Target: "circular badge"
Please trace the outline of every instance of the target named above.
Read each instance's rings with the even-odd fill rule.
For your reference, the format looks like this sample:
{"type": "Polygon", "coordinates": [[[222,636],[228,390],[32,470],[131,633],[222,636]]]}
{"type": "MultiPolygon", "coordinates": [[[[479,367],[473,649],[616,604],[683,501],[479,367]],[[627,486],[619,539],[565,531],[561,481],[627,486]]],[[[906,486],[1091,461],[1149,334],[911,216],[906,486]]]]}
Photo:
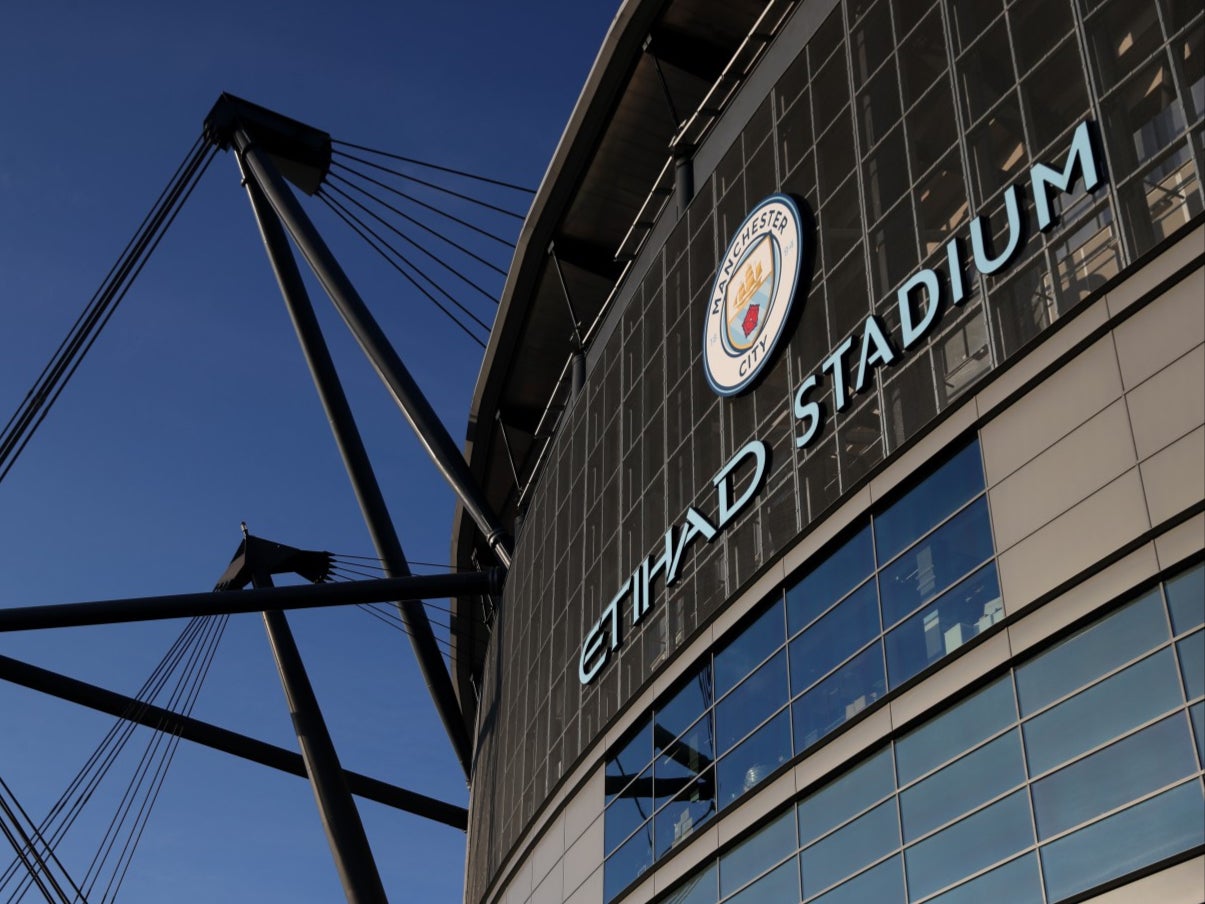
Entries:
{"type": "Polygon", "coordinates": [[[799,278],[802,255],[801,217],[795,202],[785,195],[772,195],[758,204],[736,230],[719,265],[710,296],[704,325],[703,354],[705,374],[712,389],[721,396],[734,396],[749,386],[771,359],[788,318],[799,278]]]}

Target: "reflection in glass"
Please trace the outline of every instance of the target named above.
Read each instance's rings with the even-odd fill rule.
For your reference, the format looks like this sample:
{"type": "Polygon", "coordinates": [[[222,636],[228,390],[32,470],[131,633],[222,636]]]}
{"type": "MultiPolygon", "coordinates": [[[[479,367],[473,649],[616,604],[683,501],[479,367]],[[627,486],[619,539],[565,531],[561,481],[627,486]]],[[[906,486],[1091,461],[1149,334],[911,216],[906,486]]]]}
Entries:
{"type": "Polygon", "coordinates": [[[810,896],[839,882],[865,865],[900,847],[898,813],[895,799],[892,798],[803,851],[801,855],[801,864],[805,893],[810,896]]]}
{"type": "Polygon", "coordinates": [[[719,752],[723,752],[750,732],[788,699],[788,685],[786,651],[782,650],[762,666],[748,679],[717,704],[715,709],[716,729],[719,752]]]}
{"type": "Polygon", "coordinates": [[[652,768],[650,766],[636,779],[627,785],[625,789],[606,809],[604,819],[605,850],[609,853],[652,815],[654,809],[652,768]]]}
{"type": "Polygon", "coordinates": [[[1142,796],[1196,771],[1196,766],[1186,720],[1180,712],[1034,783],[1032,791],[1039,838],[1044,839],[1142,796]]]}
{"type": "Polygon", "coordinates": [[[1048,894],[1051,900],[1058,900],[1122,875],[1132,870],[1205,842],[1205,825],[1201,821],[1202,793],[1199,781],[1191,781],[1049,844],[1041,850],[1042,865],[1048,894]]]}
{"type": "Polygon", "coordinates": [[[1157,588],[1108,617],[1076,633],[1017,669],[1017,685],[1022,715],[1028,715],[1128,661],[1138,657],[1166,640],[1167,632],[1159,592],[1157,588]]]}
{"type": "Polygon", "coordinates": [[[861,711],[885,693],[881,642],[877,642],[796,700],[793,706],[796,753],[802,752],[861,711]]]}
{"type": "Polygon", "coordinates": [[[719,803],[723,806],[737,799],[763,780],[791,756],[791,746],[789,714],[785,707],[778,715],[721,759],[718,769],[719,803]]]}
{"type": "Polygon", "coordinates": [[[878,603],[875,582],[870,580],[793,640],[790,646],[791,693],[795,694],[805,689],[832,669],[862,646],[880,633],[878,603]]]}
{"type": "Polygon", "coordinates": [[[604,901],[610,901],[629,884],[651,867],[653,861],[652,838],[652,822],[645,829],[635,835],[618,850],[609,856],[604,865],[604,901]]]}
{"type": "Polygon", "coordinates": [[[720,857],[720,896],[728,895],[791,853],[796,849],[795,821],[793,811],[789,810],[764,828],[725,854],[720,857]]]}
{"type": "Polygon", "coordinates": [[[625,745],[621,751],[607,760],[605,772],[605,790],[607,803],[611,801],[633,777],[643,770],[653,756],[652,739],[652,726],[650,720],[645,719],[636,733],[625,745]]]}
{"type": "Polygon", "coordinates": [[[1025,782],[1025,777],[1019,733],[1014,730],[949,765],[923,781],[901,793],[900,802],[905,840],[910,841],[948,822],[979,805],[1025,782]]]}
{"type": "MultiPolygon", "coordinates": [[[[709,769],[703,773],[677,783],[679,788],[676,794],[655,816],[654,831],[657,858],[684,841],[716,812],[715,793],[715,770],[709,769]]],[[[659,792],[662,781],[658,778],[659,792]]]]}
{"type": "Polygon", "coordinates": [[[874,566],[869,524],[841,547],[829,555],[816,567],[787,592],[788,631],[792,634],[811,622],[832,604],[872,573],[874,566]]]}
{"type": "Polygon", "coordinates": [[[1205,764],[1205,703],[1198,703],[1189,708],[1189,712],[1194,732],[1199,760],[1201,764],[1205,764]]]}
{"type": "Polygon", "coordinates": [[[935,718],[931,719],[896,742],[895,750],[900,784],[906,784],[998,731],[1016,719],[1016,710],[1012,690],[1012,683],[1007,676],[998,680],[935,718]]]}
{"type": "Polygon", "coordinates": [[[690,877],[666,896],[663,904],[714,904],[718,897],[718,866],[716,861],[712,861],[708,866],[690,877]]]}
{"type": "Polygon", "coordinates": [[[880,563],[886,562],[971,498],[984,489],[984,477],[978,442],[972,442],[873,520],[877,558],[880,563]]]}
{"type": "Polygon", "coordinates": [[[763,614],[745,628],[731,641],[716,654],[714,663],[715,677],[714,681],[716,697],[721,696],[738,683],[775,650],[783,644],[785,640],[782,603],[776,600],[763,614]]]}
{"type": "Polygon", "coordinates": [[[1031,853],[1018,858],[944,894],[930,900],[927,904],[980,904],[984,902],[1007,901],[1011,904],[1042,904],[1043,900],[1036,853],[1031,853]]]}
{"type": "Polygon", "coordinates": [[[712,705],[714,698],[709,663],[704,662],[693,677],[691,677],[671,699],[654,710],[654,732],[657,736],[670,738],[678,736],[701,715],[703,711],[712,705]]]}
{"type": "Polygon", "coordinates": [[[903,871],[900,857],[898,855],[881,863],[843,884],[812,900],[819,904],[866,904],[866,902],[891,902],[904,900],[903,871]]]}
{"type": "Polygon", "coordinates": [[[982,497],[903,554],[879,574],[884,626],[893,624],[939,593],[989,558],[993,551],[986,501],[982,497]]]}
{"type": "Polygon", "coordinates": [[[799,803],[798,810],[800,844],[805,845],[894,791],[895,787],[889,748],[884,749],[853,770],[811,794],[799,803]]]}
{"type": "Polygon", "coordinates": [[[991,562],[890,632],[886,637],[888,670],[891,686],[898,686],[931,664],[950,654],[1004,617],[995,563],[991,562]]]}
{"type": "Polygon", "coordinates": [[[1021,790],[915,845],[905,852],[909,894],[914,899],[927,895],[1032,844],[1033,836],[1027,792],[1021,790]]]}
{"type": "Polygon", "coordinates": [[[1036,776],[1154,717],[1165,713],[1182,704],[1179,681],[1170,649],[1166,649],[1147,658],[1076,696],[1053,707],[1023,725],[1030,775],[1036,776]]]}

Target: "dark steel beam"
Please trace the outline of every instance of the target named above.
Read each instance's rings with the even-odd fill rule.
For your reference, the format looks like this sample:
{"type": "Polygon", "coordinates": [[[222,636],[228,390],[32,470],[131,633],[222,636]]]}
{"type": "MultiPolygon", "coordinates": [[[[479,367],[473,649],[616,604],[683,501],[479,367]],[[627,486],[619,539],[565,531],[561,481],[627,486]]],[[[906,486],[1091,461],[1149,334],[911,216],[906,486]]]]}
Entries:
{"type": "MultiPolygon", "coordinates": [[[[343,770],[286,617],[282,611],[272,610],[261,613],[306,770],[348,904],[388,904],[384,888],[359,814],[343,776],[343,770]]],[[[261,589],[273,586],[267,572],[257,572],[253,579],[255,588],[261,589]]]]}
{"type": "Polygon", "coordinates": [[[425,449],[458,496],[465,510],[477,525],[498,562],[509,568],[511,555],[507,536],[458,448],[335,258],[266,154],[259,149],[243,128],[236,133],[236,144],[277,215],[283,223],[356,339],[386,385],[425,449]]]}
{"type": "Polygon", "coordinates": [[[0,609],[0,632],[132,622],[211,615],[339,606],[404,599],[421,599],[492,594],[501,592],[502,572],[496,569],[488,572],[414,576],[327,584],[306,585],[216,593],[208,592],[22,607],[0,609]]]}
{"type": "MultiPolygon", "coordinates": [[[[67,676],[5,656],[0,656],[0,679],[161,731],[177,734],[186,740],[302,778],[307,775],[302,756],[291,751],[67,676]]],[[[467,830],[467,811],[463,808],[353,772],[344,770],[344,775],[350,790],[355,795],[462,830],[467,830]]]]}
{"type": "MultiPolygon", "coordinates": [[[[250,202],[270,261],[304,355],[375,548],[389,577],[405,577],[411,572],[361,436],[284,231],[255,178],[250,176],[241,154],[236,155],[250,202]]],[[[471,765],[471,740],[448,671],[422,604],[419,600],[401,600],[396,602],[426,685],[466,777],[471,765]]]]}

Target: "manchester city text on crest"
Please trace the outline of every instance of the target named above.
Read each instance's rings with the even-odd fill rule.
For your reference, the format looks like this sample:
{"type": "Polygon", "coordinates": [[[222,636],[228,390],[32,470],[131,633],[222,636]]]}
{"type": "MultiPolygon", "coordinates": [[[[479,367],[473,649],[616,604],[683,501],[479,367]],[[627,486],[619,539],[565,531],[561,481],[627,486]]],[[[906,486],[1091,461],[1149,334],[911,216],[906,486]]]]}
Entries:
{"type": "Polygon", "coordinates": [[[704,325],[704,368],[710,386],[721,396],[733,396],[750,386],[770,359],[787,320],[799,278],[801,255],[800,213],[794,202],[785,195],[772,195],[756,206],[736,231],[717,270],[704,325]]]}

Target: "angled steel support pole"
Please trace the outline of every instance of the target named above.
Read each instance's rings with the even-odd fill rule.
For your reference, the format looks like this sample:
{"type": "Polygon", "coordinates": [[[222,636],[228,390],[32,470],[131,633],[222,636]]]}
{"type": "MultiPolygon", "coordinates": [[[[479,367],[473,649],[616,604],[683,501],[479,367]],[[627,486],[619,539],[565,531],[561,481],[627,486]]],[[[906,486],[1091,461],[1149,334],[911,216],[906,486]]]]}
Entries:
{"type": "MultiPolygon", "coordinates": [[[[268,255],[375,548],[390,577],[405,577],[411,573],[350,407],[284,231],[254,176],[249,174],[241,152],[237,156],[243,179],[268,255]]],[[[397,604],[426,684],[467,778],[471,760],[471,743],[448,671],[420,600],[401,600],[397,604]]]]}
{"type": "Polygon", "coordinates": [[[235,144],[274,210],[289,232],[363,350],[387,386],[427,452],[453,488],[499,562],[509,569],[511,556],[505,534],[497,517],[491,510],[465,459],[331,252],[267,155],[261,152],[242,128],[235,134],[235,144]]]}
{"type": "MultiPolygon", "coordinates": [[[[262,615],[311,785],[347,900],[351,904],[387,904],[387,900],[369,843],[334,747],[284,613],[278,610],[268,610],[262,615]]],[[[256,574],[253,583],[256,588],[272,587],[271,578],[266,574],[256,574]]]]}

